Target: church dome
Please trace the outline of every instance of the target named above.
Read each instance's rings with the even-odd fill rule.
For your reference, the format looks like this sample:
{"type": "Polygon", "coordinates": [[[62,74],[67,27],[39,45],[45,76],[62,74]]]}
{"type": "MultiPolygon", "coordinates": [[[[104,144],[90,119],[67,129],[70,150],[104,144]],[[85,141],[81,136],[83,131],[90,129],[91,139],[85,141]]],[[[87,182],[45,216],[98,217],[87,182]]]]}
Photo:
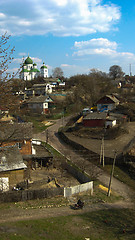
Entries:
{"type": "Polygon", "coordinates": [[[43,61],[43,65],[41,66],[41,70],[42,69],[46,68],[47,70],[47,65],[46,67],[43,61]]]}
{"type": "Polygon", "coordinates": [[[31,69],[30,72],[41,72],[39,70],[34,68],[35,69],[31,69]]]}
{"type": "Polygon", "coordinates": [[[28,56],[24,63],[27,64],[33,64],[33,63],[32,59],[28,56]]]}

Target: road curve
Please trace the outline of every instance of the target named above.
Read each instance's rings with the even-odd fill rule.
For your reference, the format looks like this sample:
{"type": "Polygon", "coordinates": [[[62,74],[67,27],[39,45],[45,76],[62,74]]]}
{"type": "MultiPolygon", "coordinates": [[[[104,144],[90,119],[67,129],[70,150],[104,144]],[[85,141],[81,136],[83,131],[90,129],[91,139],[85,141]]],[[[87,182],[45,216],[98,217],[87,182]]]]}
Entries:
{"type": "MultiPolygon", "coordinates": [[[[55,121],[54,125],[50,126],[48,129],[48,143],[54,148],[77,165],[82,166],[89,175],[94,171],[96,171],[97,175],[97,177],[102,183],[103,184],[108,187],[109,186],[110,176],[98,167],[97,167],[94,165],[89,161],[85,159],[81,156],[74,150],[68,145],[58,138],[58,129],[64,125],[69,121],[70,117],[66,118],[65,118],[63,123],[63,119],[62,119],[55,121]]],[[[123,197],[125,200],[126,201],[130,202],[134,197],[135,195],[134,191],[130,189],[127,185],[121,182],[115,178],[113,176],[112,185],[112,190],[113,190],[123,197]]],[[[45,142],[46,140],[46,131],[43,132],[38,134],[34,134],[34,138],[45,142]]]]}

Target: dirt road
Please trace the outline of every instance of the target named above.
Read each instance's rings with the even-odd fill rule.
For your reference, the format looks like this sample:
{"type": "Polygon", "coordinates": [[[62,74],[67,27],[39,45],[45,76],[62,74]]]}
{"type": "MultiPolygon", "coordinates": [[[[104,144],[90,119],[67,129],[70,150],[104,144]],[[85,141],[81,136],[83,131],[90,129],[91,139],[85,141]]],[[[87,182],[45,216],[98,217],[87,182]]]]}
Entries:
{"type": "Polygon", "coordinates": [[[83,209],[78,210],[74,210],[70,208],[70,204],[67,206],[47,208],[45,207],[44,209],[44,206],[35,208],[24,208],[26,209],[15,207],[8,209],[1,209],[0,219],[0,223],[11,222],[13,222],[25,220],[41,219],[55,217],[72,215],[81,214],[89,212],[98,211],[100,210],[116,208],[116,209],[129,208],[134,208],[134,205],[129,203],[118,202],[114,203],[103,203],[89,204],[85,205],[83,209]]]}
{"type": "MultiPolygon", "coordinates": [[[[89,175],[91,172],[92,171],[96,171],[98,174],[98,178],[104,185],[108,187],[109,185],[110,176],[109,175],[99,168],[93,165],[93,164],[82,157],[69,146],[61,141],[58,137],[58,133],[57,135],[58,130],[62,125],[63,124],[62,120],[57,120],[55,124],[52,126],[48,128],[48,134],[49,138],[48,140],[49,144],[53,146],[56,149],[62,154],[64,155],[76,164],[81,166],[83,163],[83,166],[85,166],[86,171],[89,175]]],[[[113,177],[112,185],[112,189],[126,199],[124,200],[129,202],[133,200],[135,196],[135,193],[126,185],[118,180],[114,178],[113,177]]],[[[41,133],[36,135],[35,134],[34,138],[44,141],[46,141],[46,133],[44,132],[41,133]]],[[[134,125],[130,124],[130,133],[131,131],[130,140],[134,136],[135,126],[135,122],[134,125]],[[133,126],[133,130],[131,129],[133,126]]],[[[67,121],[68,123],[69,118],[65,118],[64,123],[65,125],[67,121]]],[[[125,144],[125,138],[124,136],[123,144],[125,144]]],[[[83,141],[83,145],[85,145],[85,138],[83,141]]],[[[116,145],[119,145],[119,142],[117,142],[116,145]]]]}

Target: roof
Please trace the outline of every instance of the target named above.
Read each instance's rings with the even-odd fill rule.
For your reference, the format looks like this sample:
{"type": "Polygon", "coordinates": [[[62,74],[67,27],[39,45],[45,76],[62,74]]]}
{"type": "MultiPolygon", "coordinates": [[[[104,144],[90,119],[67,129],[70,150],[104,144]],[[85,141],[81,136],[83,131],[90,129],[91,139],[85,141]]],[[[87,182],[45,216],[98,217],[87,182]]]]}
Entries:
{"type": "Polygon", "coordinates": [[[0,150],[0,172],[7,171],[23,169],[27,168],[28,167],[24,164],[22,156],[20,153],[18,148],[16,147],[18,146],[9,146],[5,147],[1,147],[0,150]]]}
{"type": "Polygon", "coordinates": [[[32,125],[33,127],[32,123],[28,122],[30,123],[4,123],[6,124],[1,123],[0,126],[0,141],[3,142],[8,142],[22,140],[27,140],[32,139],[32,125]]]}
{"type": "Polygon", "coordinates": [[[33,64],[33,63],[32,59],[28,56],[24,63],[25,64],[33,64]]]}
{"type": "Polygon", "coordinates": [[[29,99],[27,103],[40,103],[49,102],[53,102],[52,98],[48,97],[50,96],[45,96],[41,95],[39,96],[35,96],[30,99],[30,101],[29,99]]]}
{"type": "Polygon", "coordinates": [[[47,66],[43,65],[42,67],[41,65],[41,69],[42,69],[46,68],[47,70],[47,66]]]}
{"type": "Polygon", "coordinates": [[[34,88],[39,88],[46,87],[47,84],[45,83],[41,84],[35,84],[31,87],[34,88]]]}
{"type": "Polygon", "coordinates": [[[119,100],[113,95],[107,95],[103,97],[97,101],[97,104],[105,103],[103,104],[108,103],[119,103],[119,100]]]}
{"type": "Polygon", "coordinates": [[[26,69],[22,69],[21,73],[22,72],[28,72],[30,71],[26,69]]]}
{"type": "Polygon", "coordinates": [[[84,120],[93,120],[93,119],[95,120],[100,119],[98,120],[105,119],[106,119],[107,115],[107,113],[101,112],[102,113],[96,112],[95,112],[88,114],[85,118],[84,116],[84,120]]]}
{"type": "Polygon", "coordinates": [[[32,144],[33,148],[36,150],[36,154],[35,157],[48,158],[52,157],[51,153],[49,153],[43,145],[40,145],[32,144]]]}
{"type": "Polygon", "coordinates": [[[43,61],[43,66],[42,64],[41,69],[46,68],[47,70],[47,67],[43,61]]]}
{"type": "Polygon", "coordinates": [[[36,68],[34,68],[29,71],[31,72],[41,72],[36,68]]]}
{"type": "Polygon", "coordinates": [[[127,118],[127,115],[126,115],[119,113],[115,112],[111,112],[110,111],[109,116],[113,117],[117,119],[127,118]]]}

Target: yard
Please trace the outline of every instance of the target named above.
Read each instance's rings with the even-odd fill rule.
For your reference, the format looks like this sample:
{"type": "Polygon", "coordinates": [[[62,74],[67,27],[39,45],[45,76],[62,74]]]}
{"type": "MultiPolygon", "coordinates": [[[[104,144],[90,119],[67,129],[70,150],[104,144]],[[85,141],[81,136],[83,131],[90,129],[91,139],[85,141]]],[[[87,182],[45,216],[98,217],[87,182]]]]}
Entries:
{"type": "Polygon", "coordinates": [[[80,184],[75,178],[66,171],[61,168],[54,168],[48,169],[45,167],[44,167],[41,169],[31,170],[31,180],[32,180],[30,184],[29,185],[29,189],[38,189],[45,188],[50,187],[48,188],[54,187],[58,187],[55,184],[54,180],[60,185],[58,186],[65,187],[74,186],[80,184]],[[48,179],[50,179],[50,181],[48,184],[48,179]]]}

